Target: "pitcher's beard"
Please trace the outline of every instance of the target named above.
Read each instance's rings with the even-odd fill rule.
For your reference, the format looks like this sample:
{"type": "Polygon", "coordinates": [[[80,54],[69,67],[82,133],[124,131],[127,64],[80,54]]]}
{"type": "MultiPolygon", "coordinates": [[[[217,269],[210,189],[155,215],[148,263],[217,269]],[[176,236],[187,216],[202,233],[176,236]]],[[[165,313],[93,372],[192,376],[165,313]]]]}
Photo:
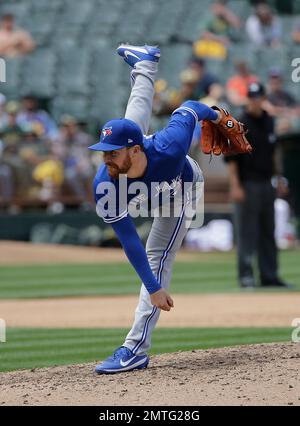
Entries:
{"type": "Polygon", "coordinates": [[[124,160],[124,163],[121,168],[116,165],[111,163],[106,163],[108,171],[109,176],[113,178],[114,179],[119,179],[119,175],[122,174],[127,174],[128,170],[131,168],[132,164],[130,159],[129,157],[124,160]]]}

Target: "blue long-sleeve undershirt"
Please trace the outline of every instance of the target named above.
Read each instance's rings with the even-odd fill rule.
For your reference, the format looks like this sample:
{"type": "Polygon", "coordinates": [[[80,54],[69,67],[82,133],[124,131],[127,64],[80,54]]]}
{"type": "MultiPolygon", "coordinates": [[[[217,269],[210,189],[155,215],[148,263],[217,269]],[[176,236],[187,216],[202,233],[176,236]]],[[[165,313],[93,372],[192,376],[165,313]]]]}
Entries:
{"type": "Polygon", "coordinates": [[[134,224],[130,216],[128,216],[116,222],[112,223],[112,226],[130,262],[134,268],[144,284],[150,294],[151,294],[161,289],[161,285],[160,284],[155,277],[150,267],[147,257],[145,249],[138,235],[134,224]]]}

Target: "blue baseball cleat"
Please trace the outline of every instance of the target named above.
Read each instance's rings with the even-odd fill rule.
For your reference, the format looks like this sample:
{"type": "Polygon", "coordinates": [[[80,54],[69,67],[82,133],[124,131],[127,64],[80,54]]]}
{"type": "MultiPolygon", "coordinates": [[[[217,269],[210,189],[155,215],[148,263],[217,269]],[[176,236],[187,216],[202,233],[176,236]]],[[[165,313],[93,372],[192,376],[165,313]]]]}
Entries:
{"type": "Polygon", "coordinates": [[[149,361],[149,357],[146,355],[134,355],[131,350],[123,346],[122,346],[115,350],[113,355],[109,357],[104,361],[96,366],[95,372],[99,374],[110,374],[128,371],[147,368],[149,361]]]}
{"type": "Polygon", "coordinates": [[[132,67],[134,67],[137,62],[140,62],[145,60],[154,62],[158,62],[160,58],[160,48],[153,46],[136,46],[124,44],[121,44],[117,49],[118,54],[123,57],[124,61],[132,67]]]}

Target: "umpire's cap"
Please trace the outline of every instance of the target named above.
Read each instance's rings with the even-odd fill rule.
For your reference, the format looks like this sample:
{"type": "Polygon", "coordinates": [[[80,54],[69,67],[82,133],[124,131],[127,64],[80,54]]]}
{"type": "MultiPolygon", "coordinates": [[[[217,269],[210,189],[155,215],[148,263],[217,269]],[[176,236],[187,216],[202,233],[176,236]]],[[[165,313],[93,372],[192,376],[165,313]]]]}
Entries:
{"type": "Polygon", "coordinates": [[[251,83],[248,87],[248,98],[253,98],[264,97],[266,93],[264,86],[260,83],[258,82],[256,83],[251,83]]]}
{"type": "Polygon", "coordinates": [[[138,125],[133,121],[128,119],[122,118],[124,119],[115,119],[110,121],[105,124],[101,132],[100,141],[96,144],[89,147],[89,149],[99,151],[109,151],[118,150],[126,147],[130,147],[136,145],[143,145],[143,135],[138,125]]]}

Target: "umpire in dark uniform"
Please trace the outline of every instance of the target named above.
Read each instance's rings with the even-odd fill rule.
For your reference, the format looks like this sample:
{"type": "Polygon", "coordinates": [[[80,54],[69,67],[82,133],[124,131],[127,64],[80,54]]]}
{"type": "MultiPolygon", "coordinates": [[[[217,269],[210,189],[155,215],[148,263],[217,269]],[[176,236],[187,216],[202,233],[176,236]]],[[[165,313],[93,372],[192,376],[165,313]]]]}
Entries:
{"type": "Polygon", "coordinates": [[[238,271],[240,287],[250,288],[255,286],[253,266],[254,255],[257,255],[261,286],[266,287],[288,287],[288,284],[279,279],[278,274],[277,251],[275,240],[274,206],[275,196],[275,190],[271,183],[271,179],[274,174],[274,157],[276,141],[274,130],[274,120],[263,108],[263,103],[265,99],[265,89],[260,83],[254,83],[249,86],[248,93],[248,101],[245,111],[240,119],[248,129],[247,138],[254,149],[252,153],[228,157],[224,160],[228,162],[231,197],[235,204],[235,218],[238,254],[238,271]]]}

